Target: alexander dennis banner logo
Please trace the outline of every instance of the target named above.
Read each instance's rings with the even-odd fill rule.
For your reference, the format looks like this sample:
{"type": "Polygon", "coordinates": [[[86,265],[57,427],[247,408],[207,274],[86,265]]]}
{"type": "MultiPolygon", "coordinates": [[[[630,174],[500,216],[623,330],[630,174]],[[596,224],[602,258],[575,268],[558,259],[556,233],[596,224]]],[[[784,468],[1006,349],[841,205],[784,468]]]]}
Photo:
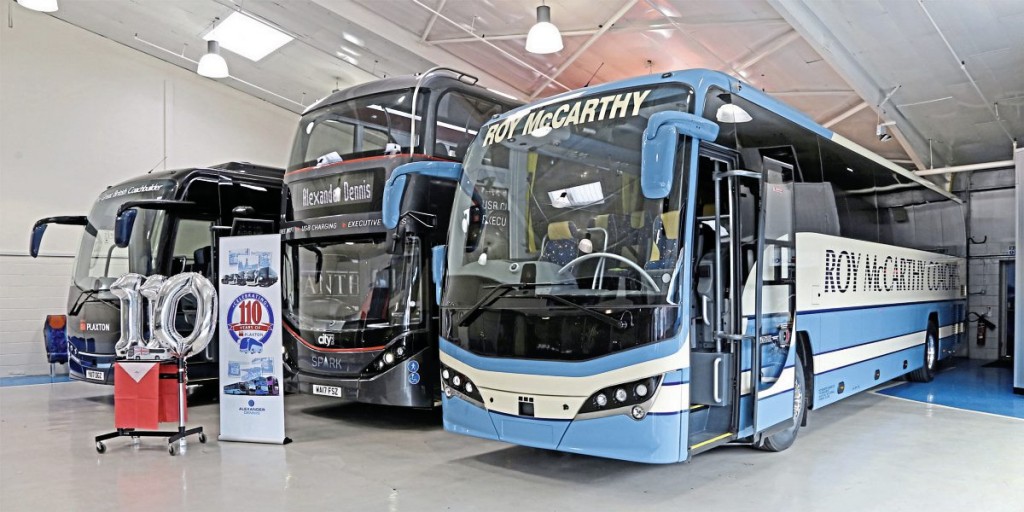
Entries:
{"type": "Polygon", "coordinates": [[[240,294],[231,304],[227,313],[228,325],[228,332],[241,353],[254,354],[261,353],[273,330],[274,321],[273,310],[268,300],[258,293],[252,292],[240,294]]]}

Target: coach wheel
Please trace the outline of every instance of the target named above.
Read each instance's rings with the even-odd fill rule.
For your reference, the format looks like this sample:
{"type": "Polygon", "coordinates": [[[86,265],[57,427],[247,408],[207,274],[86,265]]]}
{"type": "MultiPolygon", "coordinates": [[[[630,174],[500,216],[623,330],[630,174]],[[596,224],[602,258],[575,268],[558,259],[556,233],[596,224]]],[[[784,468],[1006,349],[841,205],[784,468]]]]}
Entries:
{"type": "Polygon", "coordinates": [[[793,424],[785,429],[763,437],[754,447],[761,450],[773,452],[780,452],[790,447],[794,443],[801,425],[804,421],[804,417],[807,413],[807,395],[806,380],[803,365],[800,357],[797,353],[795,357],[794,370],[795,374],[794,383],[793,424]]]}
{"type": "Polygon", "coordinates": [[[924,358],[922,367],[908,374],[908,379],[914,382],[931,382],[934,378],[935,371],[938,361],[939,352],[936,323],[930,320],[928,328],[925,345],[924,358]]]}
{"type": "Polygon", "coordinates": [[[106,449],[106,448],[105,444],[101,441],[97,441],[95,447],[96,451],[100,454],[101,454],[105,453],[106,449]]]}

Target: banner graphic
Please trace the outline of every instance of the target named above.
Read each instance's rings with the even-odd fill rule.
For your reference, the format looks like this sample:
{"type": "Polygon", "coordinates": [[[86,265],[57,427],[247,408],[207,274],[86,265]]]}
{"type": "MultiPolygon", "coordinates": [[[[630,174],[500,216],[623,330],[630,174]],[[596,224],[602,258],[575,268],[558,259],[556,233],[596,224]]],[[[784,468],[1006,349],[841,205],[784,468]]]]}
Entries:
{"type": "Polygon", "coordinates": [[[278,272],[280,265],[280,235],[266,235],[226,237],[220,239],[220,318],[219,341],[220,379],[220,440],[273,443],[285,443],[284,421],[282,353],[280,287],[278,272]]]}

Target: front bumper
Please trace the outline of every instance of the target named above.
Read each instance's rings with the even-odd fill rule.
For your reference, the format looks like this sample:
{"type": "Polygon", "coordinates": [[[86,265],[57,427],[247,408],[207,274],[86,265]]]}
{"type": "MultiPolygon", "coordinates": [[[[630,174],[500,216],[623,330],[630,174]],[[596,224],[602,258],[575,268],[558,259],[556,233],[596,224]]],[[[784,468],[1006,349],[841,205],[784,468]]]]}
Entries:
{"type": "Polygon", "coordinates": [[[433,407],[439,393],[436,378],[437,373],[436,352],[432,361],[428,355],[431,349],[424,349],[382,373],[370,377],[352,376],[334,376],[314,373],[288,368],[286,373],[293,374],[286,383],[288,390],[313,395],[313,385],[319,385],[340,388],[341,396],[336,398],[343,400],[382,405],[423,408],[433,407]]]}
{"type": "Polygon", "coordinates": [[[114,385],[114,376],[113,365],[115,358],[114,354],[106,354],[84,353],[74,350],[69,350],[68,365],[69,379],[78,380],[97,384],[114,385]]]}
{"type": "Polygon", "coordinates": [[[687,419],[685,411],[670,413],[649,413],[641,420],[635,420],[624,414],[594,418],[566,420],[551,420],[511,415],[490,411],[457,395],[450,398],[442,397],[444,429],[450,432],[526,446],[645,463],[675,463],[686,459],[685,450],[681,450],[681,438],[686,432],[682,422],[687,419]]]}

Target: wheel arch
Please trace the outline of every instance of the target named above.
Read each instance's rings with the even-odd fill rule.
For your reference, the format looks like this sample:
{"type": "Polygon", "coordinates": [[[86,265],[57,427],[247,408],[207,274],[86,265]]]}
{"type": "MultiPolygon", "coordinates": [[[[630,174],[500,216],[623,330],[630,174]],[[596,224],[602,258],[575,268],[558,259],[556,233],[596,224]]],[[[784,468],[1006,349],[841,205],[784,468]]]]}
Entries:
{"type": "MultiPolygon", "coordinates": [[[[797,332],[796,341],[796,350],[802,361],[806,385],[808,409],[814,409],[814,374],[814,362],[810,336],[808,332],[802,330],[797,332]]],[[[806,425],[807,414],[804,414],[804,424],[806,425]]]]}

